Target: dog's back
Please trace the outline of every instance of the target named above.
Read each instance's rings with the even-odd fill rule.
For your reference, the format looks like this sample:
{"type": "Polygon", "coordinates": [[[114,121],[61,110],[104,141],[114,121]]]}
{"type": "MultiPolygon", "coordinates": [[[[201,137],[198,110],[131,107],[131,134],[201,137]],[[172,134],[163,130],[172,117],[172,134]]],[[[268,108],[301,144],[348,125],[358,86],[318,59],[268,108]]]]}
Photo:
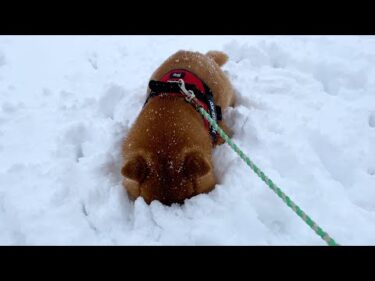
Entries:
{"type": "Polygon", "coordinates": [[[216,104],[220,106],[224,109],[229,106],[233,105],[234,101],[234,90],[229,80],[220,67],[228,61],[228,57],[225,53],[217,51],[210,51],[205,55],[198,52],[183,51],[179,51],[170,57],[155,71],[151,77],[151,80],[158,80],[167,72],[174,69],[185,69],[190,71],[197,75],[200,79],[206,83],[213,93],[216,104]]]}

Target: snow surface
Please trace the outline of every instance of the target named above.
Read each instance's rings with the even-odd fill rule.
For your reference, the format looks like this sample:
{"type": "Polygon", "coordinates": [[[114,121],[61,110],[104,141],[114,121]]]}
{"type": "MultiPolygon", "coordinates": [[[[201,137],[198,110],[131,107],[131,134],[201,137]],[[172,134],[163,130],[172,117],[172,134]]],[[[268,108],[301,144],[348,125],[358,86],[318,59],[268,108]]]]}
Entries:
{"type": "Polygon", "coordinates": [[[149,206],[141,199],[131,202],[121,184],[120,168],[122,163],[120,148],[122,141],[143,105],[148,77],[170,55],[180,49],[199,51],[224,50],[231,58],[224,67],[237,91],[237,105],[225,112],[224,117],[234,132],[234,140],[267,175],[272,179],[325,230],[342,245],[375,245],[375,37],[331,36],[46,36],[0,36],[0,244],[33,245],[120,245],[324,245],[323,241],[309,228],[224,144],[214,150],[214,163],[219,182],[213,191],[187,200],[184,205],[165,206],[155,201],[149,206]]]}

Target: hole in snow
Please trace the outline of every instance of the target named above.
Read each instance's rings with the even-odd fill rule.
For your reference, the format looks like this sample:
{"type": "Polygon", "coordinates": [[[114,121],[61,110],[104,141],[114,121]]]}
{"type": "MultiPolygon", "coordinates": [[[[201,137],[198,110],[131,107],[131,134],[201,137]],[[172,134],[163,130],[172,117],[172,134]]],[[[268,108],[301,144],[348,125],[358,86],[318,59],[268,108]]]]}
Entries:
{"type": "Polygon", "coordinates": [[[86,207],[84,203],[82,203],[82,211],[85,216],[88,216],[88,213],[86,207]]]}
{"type": "Polygon", "coordinates": [[[369,175],[373,176],[374,174],[375,176],[375,168],[369,168],[367,171],[369,175]]]}
{"type": "Polygon", "coordinates": [[[375,113],[372,113],[369,118],[369,126],[373,128],[375,128],[375,113]]]}

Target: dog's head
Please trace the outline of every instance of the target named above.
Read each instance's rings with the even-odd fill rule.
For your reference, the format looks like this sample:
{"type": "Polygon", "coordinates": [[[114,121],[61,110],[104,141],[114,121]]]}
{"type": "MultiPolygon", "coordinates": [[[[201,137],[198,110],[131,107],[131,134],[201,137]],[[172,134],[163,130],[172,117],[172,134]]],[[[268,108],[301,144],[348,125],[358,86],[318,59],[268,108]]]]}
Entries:
{"type": "Polygon", "coordinates": [[[158,200],[164,204],[183,203],[184,200],[202,192],[206,192],[212,189],[215,182],[211,164],[209,158],[205,157],[202,153],[196,150],[191,150],[182,153],[176,154],[180,157],[170,157],[161,153],[152,154],[148,153],[136,153],[127,159],[121,171],[125,179],[124,185],[126,185],[130,195],[135,198],[141,195],[148,204],[154,200],[158,200]]]}

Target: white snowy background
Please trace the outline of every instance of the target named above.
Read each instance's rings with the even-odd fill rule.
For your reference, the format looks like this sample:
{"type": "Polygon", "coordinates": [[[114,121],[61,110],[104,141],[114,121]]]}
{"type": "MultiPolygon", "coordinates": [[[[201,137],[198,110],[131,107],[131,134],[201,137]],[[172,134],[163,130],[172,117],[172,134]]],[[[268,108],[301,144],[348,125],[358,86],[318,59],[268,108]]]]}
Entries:
{"type": "Polygon", "coordinates": [[[219,182],[212,192],[191,198],[182,205],[165,206],[155,201],[149,206],[141,199],[130,201],[121,184],[121,143],[143,105],[148,79],[153,71],[169,56],[180,49],[197,51],[224,50],[231,58],[224,68],[237,91],[237,105],[225,112],[224,117],[234,131],[234,140],[267,175],[272,179],[325,230],[342,245],[375,245],[375,37],[335,36],[27,36],[0,36],[0,244],[5,245],[302,245],[326,245],[323,241],[309,228],[224,144],[214,150],[214,165],[219,182]]]}

